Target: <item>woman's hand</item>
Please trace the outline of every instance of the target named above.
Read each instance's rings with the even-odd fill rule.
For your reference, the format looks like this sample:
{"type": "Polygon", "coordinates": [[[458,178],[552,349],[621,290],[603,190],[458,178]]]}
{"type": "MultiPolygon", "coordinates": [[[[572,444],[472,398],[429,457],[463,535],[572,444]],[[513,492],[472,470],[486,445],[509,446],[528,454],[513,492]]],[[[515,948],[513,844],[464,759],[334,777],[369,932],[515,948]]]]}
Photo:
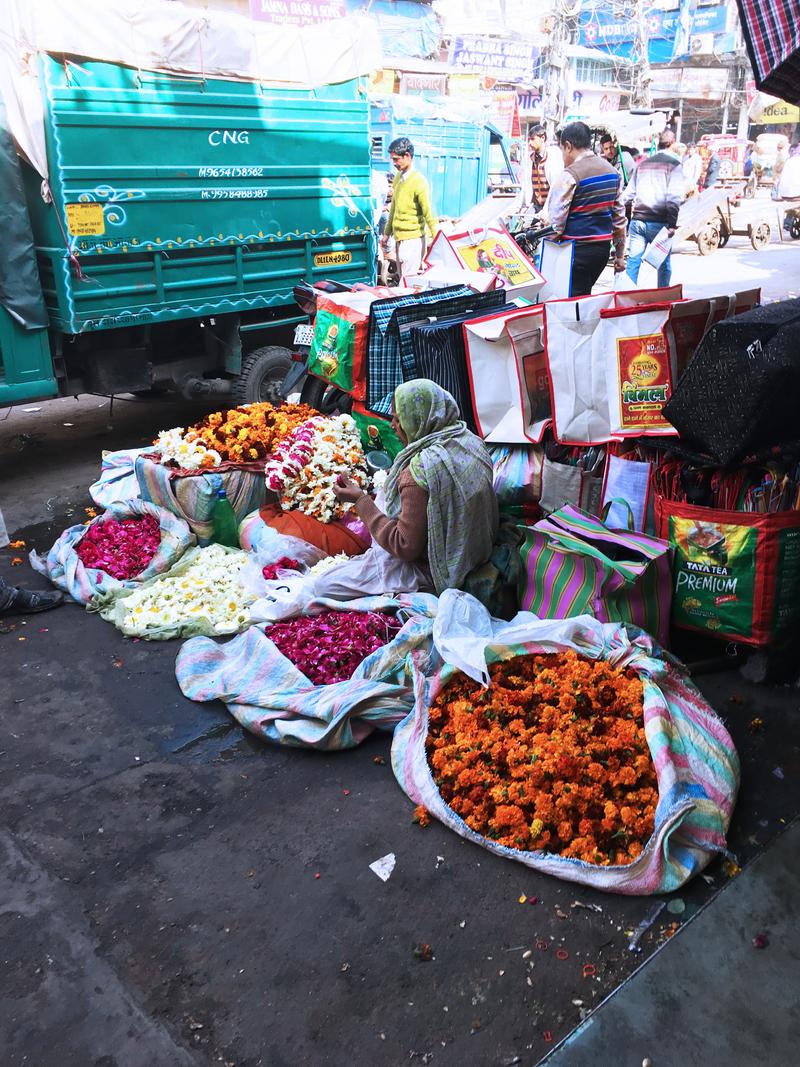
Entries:
{"type": "Polygon", "coordinates": [[[340,475],[333,489],[335,495],[338,500],[343,503],[354,504],[365,494],[364,490],[353,480],[340,475]]]}

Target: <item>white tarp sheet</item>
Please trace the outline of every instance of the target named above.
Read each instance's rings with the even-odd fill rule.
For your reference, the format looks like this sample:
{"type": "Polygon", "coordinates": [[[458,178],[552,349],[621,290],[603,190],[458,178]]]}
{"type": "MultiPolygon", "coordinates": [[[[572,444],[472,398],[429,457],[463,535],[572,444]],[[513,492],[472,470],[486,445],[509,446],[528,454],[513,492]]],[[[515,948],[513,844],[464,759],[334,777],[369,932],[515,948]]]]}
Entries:
{"type": "Polygon", "coordinates": [[[238,14],[195,9],[167,0],[82,0],[78,3],[66,3],[62,0],[4,0],[4,24],[0,39],[0,95],[6,106],[11,130],[22,152],[43,176],[47,176],[42,103],[38,82],[37,52],[107,61],[145,70],[286,85],[308,88],[345,81],[383,66],[382,52],[374,21],[360,15],[305,27],[257,22],[238,14]]]}

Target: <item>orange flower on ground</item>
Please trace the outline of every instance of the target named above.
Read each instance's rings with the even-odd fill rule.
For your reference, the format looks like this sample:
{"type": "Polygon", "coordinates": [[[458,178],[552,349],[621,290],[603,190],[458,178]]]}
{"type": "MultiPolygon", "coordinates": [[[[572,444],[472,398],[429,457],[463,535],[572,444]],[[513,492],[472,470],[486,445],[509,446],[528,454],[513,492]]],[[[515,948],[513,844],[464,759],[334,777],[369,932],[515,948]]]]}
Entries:
{"type": "Polygon", "coordinates": [[[486,690],[458,672],[429,708],[428,761],[443,799],[476,832],[512,849],[545,851],[599,865],[633,863],[652,834],[658,796],[656,775],[645,736],[641,682],[633,673],[568,653],[523,656],[490,666],[491,686],[486,690]]]}

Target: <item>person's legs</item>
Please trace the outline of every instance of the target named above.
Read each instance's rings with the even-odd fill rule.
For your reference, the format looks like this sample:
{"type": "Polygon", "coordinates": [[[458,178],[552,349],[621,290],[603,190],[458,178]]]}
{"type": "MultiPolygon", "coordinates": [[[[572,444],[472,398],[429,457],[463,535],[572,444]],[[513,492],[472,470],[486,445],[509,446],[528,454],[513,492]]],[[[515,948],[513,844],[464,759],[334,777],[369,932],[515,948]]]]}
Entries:
{"type": "Polygon", "coordinates": [[[571,287],[571,296],[577,296],[590,295],[593,287],[608,262],[610,243],[606,241],[588,241],[584,242],[576,241],[573,245],[573,261],[571,287]]]}
{"type": "Polygon", "coordinates": [[[628,275],[634,282],[638,282],[641,260],[648,243],[647,236],[647,223],[633,218],[628,225],[629,241],[626,270],[628,275]]]}
{"type": "Polygon", "coordinates": [[[425,250],[425,241],[423,237],[396,242],[396,255],[399,273],[401,279],[405,276],[413,277],[420,273],[425,250]]]}

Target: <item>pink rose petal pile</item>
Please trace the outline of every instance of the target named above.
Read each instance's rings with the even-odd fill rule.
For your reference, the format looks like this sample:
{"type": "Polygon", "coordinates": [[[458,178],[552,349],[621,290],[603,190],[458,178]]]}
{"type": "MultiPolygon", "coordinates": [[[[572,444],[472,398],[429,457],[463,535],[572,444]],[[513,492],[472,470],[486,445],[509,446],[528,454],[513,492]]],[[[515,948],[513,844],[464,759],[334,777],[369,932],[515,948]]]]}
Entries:
{"type": "Polygon", "coordinates": [[[394,616],[384,612],[352,612],[331,610],[315,616],[301,617],[270,625],[265,632],[283,654],[316,685],[331,684],[349,679],[363,659],[393,639],[402,627],[402,623],[394,616]]]}
{"type": "Polygon", "coordinates": [[[303,567],[297,560],[284,556],[279,559],[276,563],[267,565],[262,568],[262,574],[265,580],[273,580],[277,578],[279,571],[300,571],[303,567]]]}
{"type": "Polygon", "coordinates": [[[148,565],[160,546],[161,535],[159,523],[154,517],[147,515],[123,520],[110,519],[93,523],[77,545],[77,554],[85,567],[101,570],[119,581],[129,580],[139,575],[148,565]]]}

